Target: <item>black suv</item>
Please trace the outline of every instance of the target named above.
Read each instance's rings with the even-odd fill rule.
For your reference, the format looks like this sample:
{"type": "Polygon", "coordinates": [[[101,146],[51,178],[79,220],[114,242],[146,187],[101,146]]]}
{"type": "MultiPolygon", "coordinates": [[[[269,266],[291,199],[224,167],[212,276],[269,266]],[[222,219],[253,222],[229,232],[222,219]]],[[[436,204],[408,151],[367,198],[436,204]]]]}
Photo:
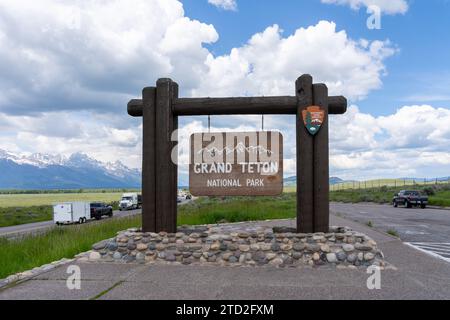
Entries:
{"type": "Polygon", "coordinates": [[[90,208],[91,214],[91,218],[95,218],[96,220],[100,220],[102,216],[107,216],[112,217],[113,215],[113,211],[112,207],[107,205],[103,203],[98,203],[100,202],[96,203],[91,203],[90,208]]]}

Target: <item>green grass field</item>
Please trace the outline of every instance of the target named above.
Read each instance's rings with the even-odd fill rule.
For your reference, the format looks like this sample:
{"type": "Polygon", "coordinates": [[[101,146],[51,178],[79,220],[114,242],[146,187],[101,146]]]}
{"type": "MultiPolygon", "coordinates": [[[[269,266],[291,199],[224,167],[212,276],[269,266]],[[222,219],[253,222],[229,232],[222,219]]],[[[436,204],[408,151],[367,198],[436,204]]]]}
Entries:
{"type": "Polygon", "coordinates": [[[52,220],[52,206],[31,206],[29,207],[0,208],[0,227],[4,227],[17,225],[29,223],[45,221],[52,220]]]}
{"type": "Polygon", "coordinates": [[[0,194],[0,227],[4,227],[28,223],[52,220],[52,204],[61,202],[72,201],[88,201],[92,202],[97,201],[103,202],[112,205],[115,210],[118,208],[118,202],[121,198],[122,192],[109,192],[55,193],[25,194],[26,193],[14,194],[0,194]]]}
{"type": "MultiPolygon", "coordinates": [[[[330,192],[330,201],[353,203],[364,202],[371,202],[383,204],[392,202],[393,195],[404,189],[403,185],[402,187],[385,187],[370,189],[348,189],[330,192]]],[[[446,185],[435,185],[431,186],[417,186],[411,189],[417,190],[429,195],[429,205],[446,207],[450,207],[450,186],[446,185]]]]}
{"type": "Polygon", "coordinates": [[[211,224],[219,222],[235,222],[274,219],[292,218],[296,216],[296,208],[295,193],[286,193],[277,197],[220,197],[200,198],[192,202],[179,207],[178,214],[178,221],[180,225],[186,224],[190,225],[203,224],[211,224]]]}
{"type": "Polygon", "coordinates": [[[0,194],[0,208],[10,207],[24,207],[52,205],[54,203],[70,201],[89,201],[93,202],[95,201],[108,202],[119,201],[123,192],[84,192],[82,193],[64,193],[20,194],[0,194]]]}
{"type": "Polygon", "coordinates": [[[64,258],[71,258],[77,254],[91,249],[92,244],[111,237],[115,236],[117,232],[132,227],[138,227],[141,223],[141,216],[135,216],[131,217],[105,220],[100,223],[91,223],[83,225],[77,225],[54,228],[44,234],[38,235],[31,235],[15,240],[8,240],[4,238],[0,238],[0,279],[4,278],[12,274],[25,271],[64,258]]]}

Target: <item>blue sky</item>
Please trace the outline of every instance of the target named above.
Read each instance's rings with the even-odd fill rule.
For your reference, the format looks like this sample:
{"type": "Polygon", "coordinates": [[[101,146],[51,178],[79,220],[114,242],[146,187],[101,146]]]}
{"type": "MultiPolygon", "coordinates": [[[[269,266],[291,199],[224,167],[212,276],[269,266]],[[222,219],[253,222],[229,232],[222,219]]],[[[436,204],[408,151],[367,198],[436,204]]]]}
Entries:
{"type": "Polygon", "coordinates": [[[421,100],[426,103],[436,102],[443,106],[447,105],[450,100],[450,35],[450,0],[409,1],[409,8],[406,14],[382,15],[382,29],[369,30],[366,26],[368,15],[365,6],[358,10],[349,10],[348,6],[329,5],[313,0],[302,1],[296,0],[271,1],[249,0],[237,1],[238,7],[237,11],[218,9],[205,1],[191,0],[182,0],[187,15],[204,22],[213,24],[220,35],[220,39],[215,43],[210,45],[211,51],[218,55],[227,54],[232,48],[244,45],[252,35],[263,30],[268,26],[277,24],[284,30],[284,34],[291,34],[300,27],[307,27],[321,20],[335,21],[339,30],[345,30],[352,39],[364,38],[369,40],[388,39],[399,49],[398,53],[386,61],[387,75],[383,79],[383,88],[374,91],[363,101],[358,104],[361,110],[376,115],[387,115],[406,102],[421,100]],[[424,99],[410,99],[416,96],[424,99]]]}
{"type": "MultiPolygon", "coordinates": [[[[345,95],[349,101],[348,113],[330,119],[330,170],[332,175],[348,179],[365,179],[391,177],[438,177],[450,175],[450,41],[450,0],[282,0],[136,0],[132,2],[121,0],[54,1],[0,0],[0,149],[22,154],[44,153],[69,155],[76,152],[83,152],[102,161],[120,161],[131,167],[139,168],[141,164],[142,129],[141,120],[128,117],[125,104],[132,98],[139,98],[143,87],[154,85],[158,78],[170,77],[179,83],[181,96],[230,96],[293,95],[295,78],[309,72],[316,81],[327,83],[331,95],[345,95]],[[370,15],[366,11],[369,5],[377,5],[381,12],[381,30],[369,30],[366,22],[370,15]]],[[[270,116],[265,119],[266,128],[280,130],[285,136],[285,175],[295,175],[295,117],[270,116]]],[[[212,117],[213,130],[259,130],[261,118],[257,116],[212,117]]],[[[181,160],[186,158],[187,138],[191,133],[206,130],[206,117],[181,118],[180,145],[181,160]]],[[[181,181],[187,178],[186,165],[180,165],[181,181]]]]}

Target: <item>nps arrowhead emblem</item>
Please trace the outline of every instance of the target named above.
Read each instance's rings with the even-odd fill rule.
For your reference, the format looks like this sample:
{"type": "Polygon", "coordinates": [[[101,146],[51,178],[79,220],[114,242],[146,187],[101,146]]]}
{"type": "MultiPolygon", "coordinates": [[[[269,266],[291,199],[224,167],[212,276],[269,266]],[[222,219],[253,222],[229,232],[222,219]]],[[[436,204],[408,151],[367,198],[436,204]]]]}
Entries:
{"type": "Polygon", "coordinates": [[[320,129],[323,123],[325,115],[325,111],[323,110],[318,106],[311,106],[306,109],[302,111],[303,121],[306,128],[311,135],[315,135],[320,129]]]}

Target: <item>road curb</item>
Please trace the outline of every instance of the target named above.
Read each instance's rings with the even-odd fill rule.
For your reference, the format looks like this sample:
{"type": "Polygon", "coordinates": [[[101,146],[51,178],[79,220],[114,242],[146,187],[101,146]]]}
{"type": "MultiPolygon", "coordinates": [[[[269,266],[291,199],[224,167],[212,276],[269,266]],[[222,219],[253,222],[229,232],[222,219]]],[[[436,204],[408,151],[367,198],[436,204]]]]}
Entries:
{"type": "Polygon", "coordinates": [[[436,206],[432,206],[428,205],[427,208],[433,209],[444,210],[450,211],[450,207],[444,207],[436,206]]]}

